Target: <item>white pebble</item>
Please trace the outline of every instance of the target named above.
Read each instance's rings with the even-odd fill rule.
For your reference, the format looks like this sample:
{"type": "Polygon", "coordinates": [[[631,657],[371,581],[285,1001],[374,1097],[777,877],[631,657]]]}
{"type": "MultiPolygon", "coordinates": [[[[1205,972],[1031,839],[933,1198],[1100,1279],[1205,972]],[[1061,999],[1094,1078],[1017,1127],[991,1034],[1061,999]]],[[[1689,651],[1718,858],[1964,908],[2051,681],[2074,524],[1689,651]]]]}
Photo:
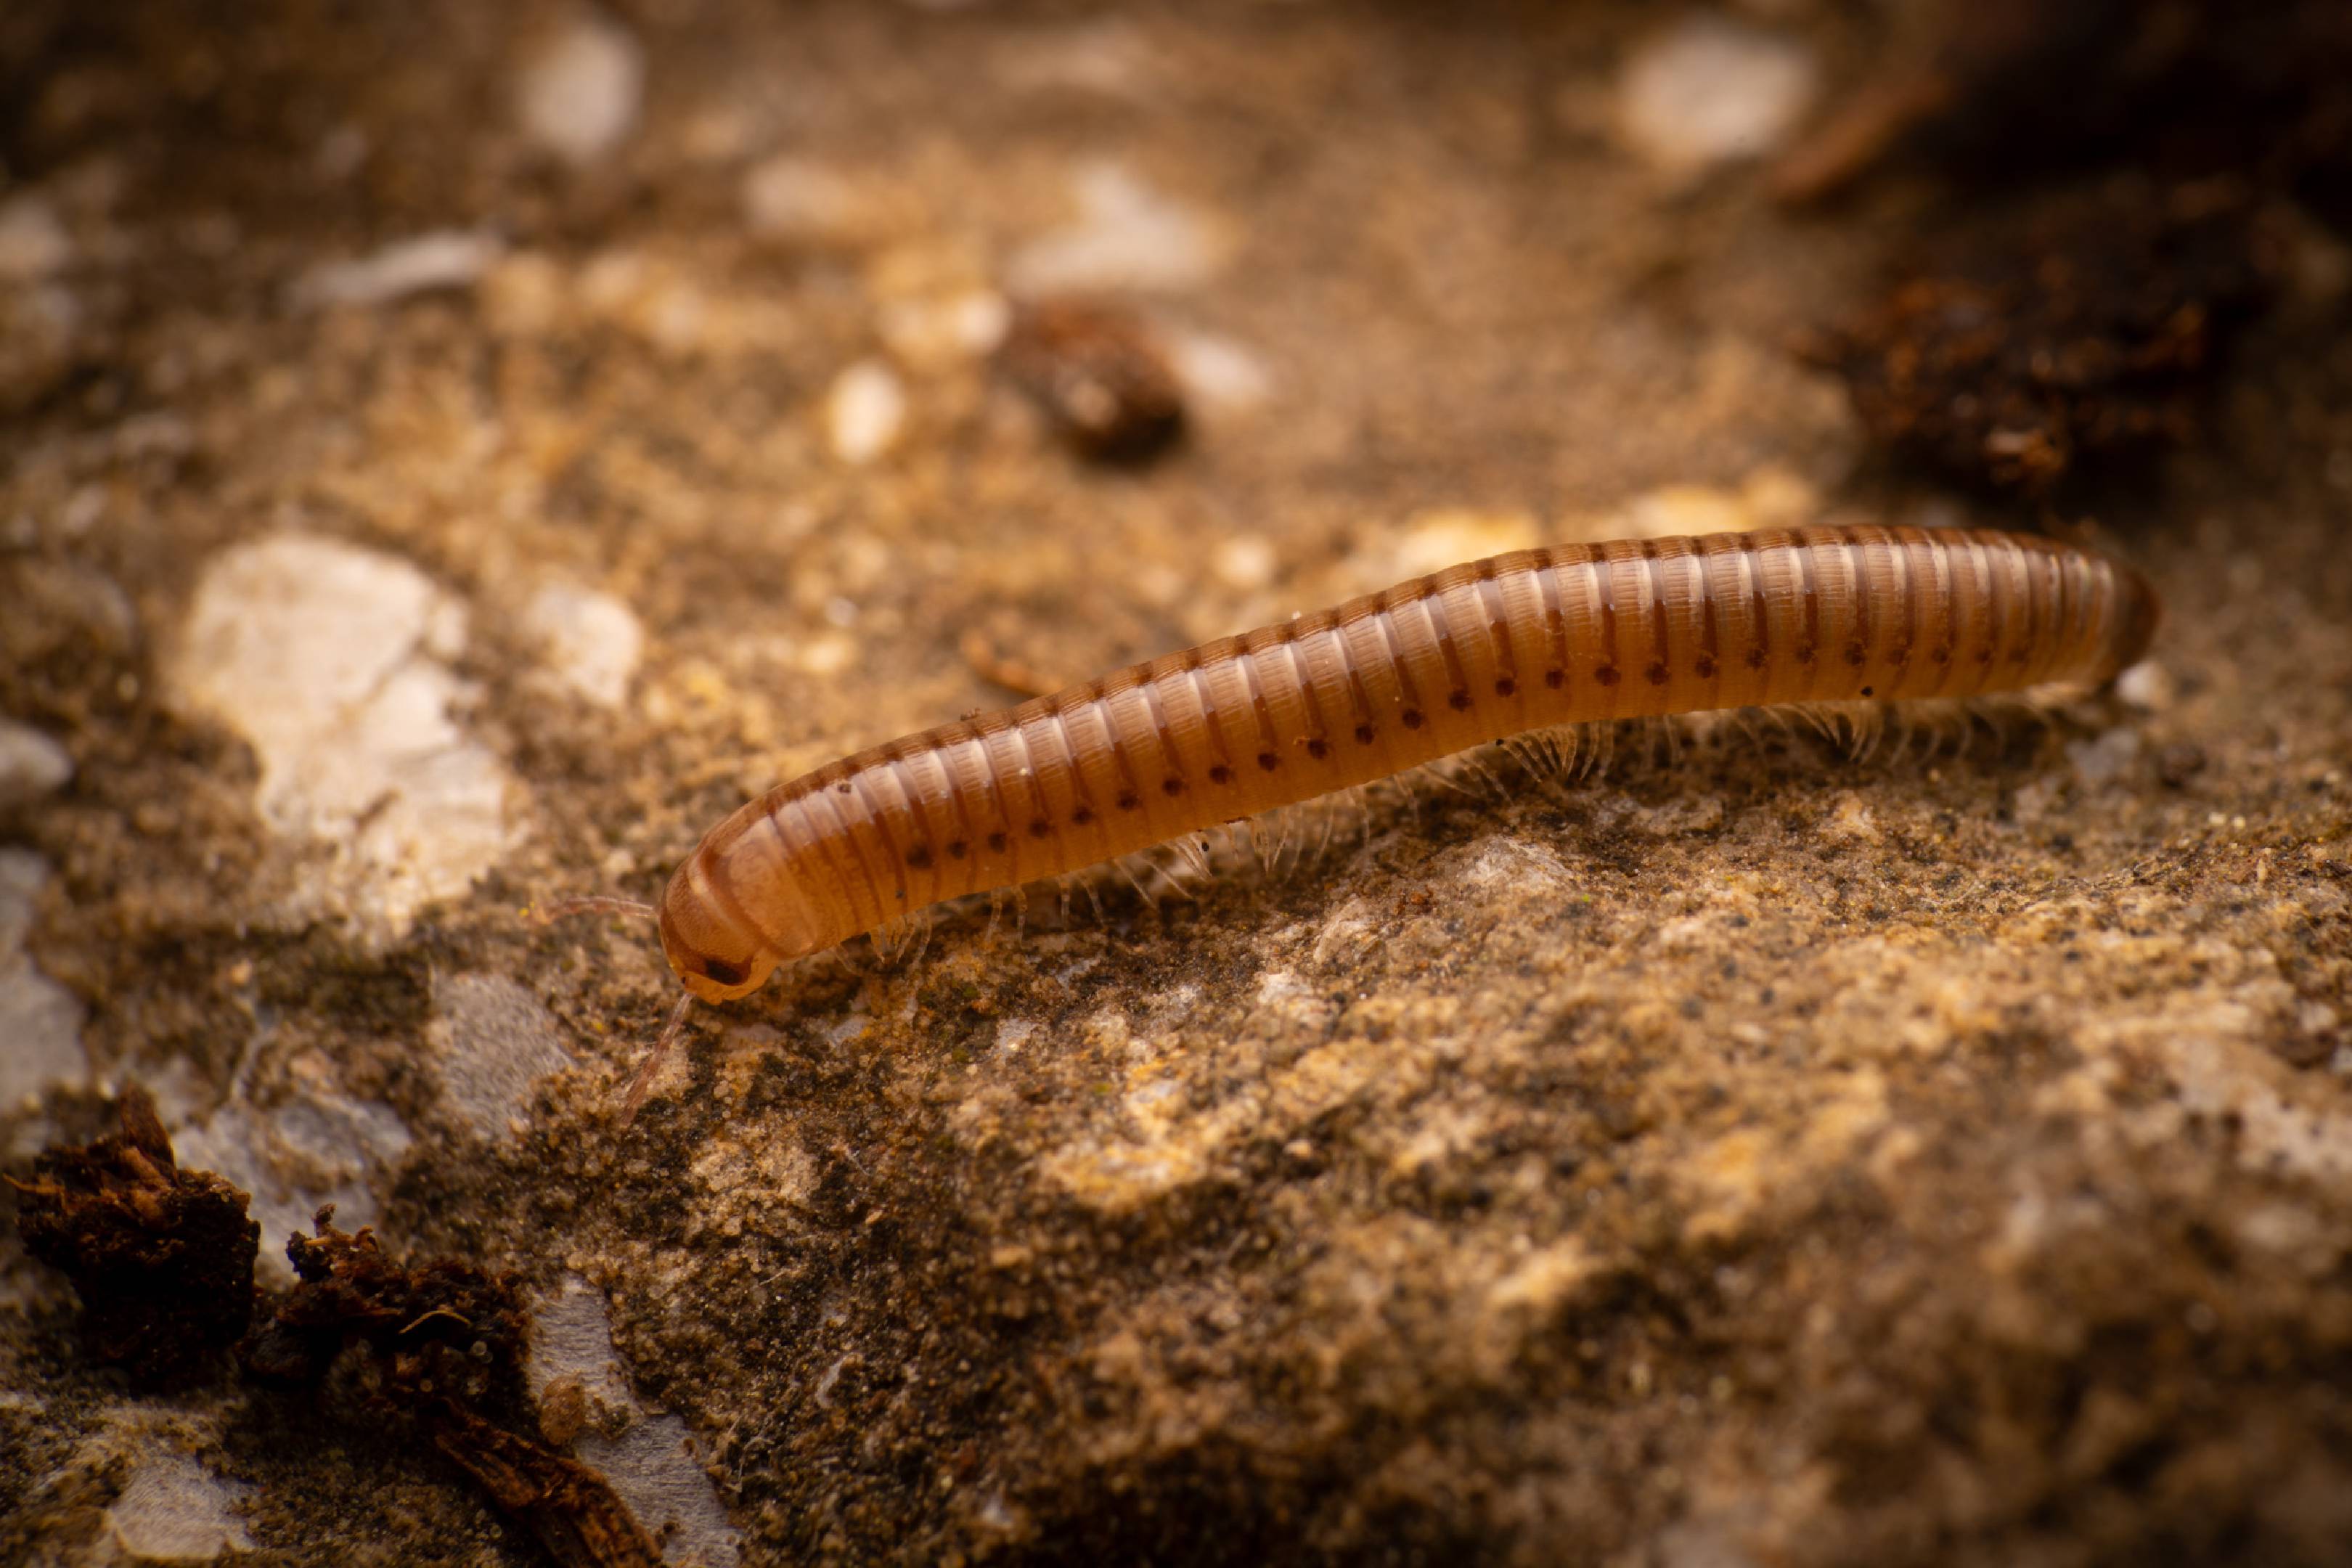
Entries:
{"type": "Polygon", "coordinates": [[[381,552],[303,535],[281,535],[221,551],[203,569],[173,673],[181,705],[216,717],[247,736],[260,761],[259,811],[275,831],[331,846],[312,890],[325,905],[345,895],[369,922],[401,935],[425,902],[459,895],[505,852],[510,835],[505,812],[514,786],[496,757],[459,729],[451,710],[467,690],[446,665],[465,645],[465,609],[410,563],[381,552]]]}
{"type": "Polygon", "coordinates": [[[2172,678],[2161,665],[2152,660],[2143,660],[2124,670],[2116,679],[2115,689],[2119,698],[2131,706],[2151,712],[2158,712],[2169,708],[2175,700],[2176,690],[2172,678]]]}
{"type": "Polygon", "coordinates": [[[1215,575],[1228,586],[1241,592],[1253,592],[1265,587],[1274,578],[1278,562],[1274,546],[1261,535],[1239,535],[1222,542],[1212,553],[1211,567],[1215,575]]]}
{"type": "Polygon", "coordinates": [[[594,163],[617,147],[633,132],[640,113],[645,75],[644,53],[634,37],[619,26],[599,18],[581,17],[548,42],[524,68],[518,88],[518,116],[524,133],[541,148],[576,165],[594,163]]]}
{"type": "Polygon", "coordinates": [[[898,375],[881,361],[866,359],[845,368],[835,379],[826,398],[825,421],[831,447],[839,459],[856,466],[869,463],[894,445],[903,429],[907,410],[905,395],[898,375]]]}
{"type": "Polygon", "coordinates": [[[1617,119],[1621,136],[1633,150],[1669,174],[1687,175],[1730,160],[1763,156],[1777,148],[1802,118],[1815,93],[1817,72],[1811,52],[1790,39],[1727,19],[1701,15],[1680,21],[1639,47],[1626,64],[1620,82],[1617,119]]]}
{"type": "Polygon", "coordinates": [[[528,602],[522,618],[523,630],[543,647],[550,673],[560,685],[600,707],[619,708],[626,699],[629,684],[641,660],[644,639],[641,624],[626,605],[609,595],[559,582],[541,585],[528,602]]]}
{"type": "Polygon", "coordinates": [[[1261,361],[1247,349],[1231,340],[1206,334],[1177,331],[1166,334],[1163,346],[1171,370],[1192,404],[1212,414],[1244,414],[1263,405],[1272,393],[1272,380],[1261,361]]]}
{"type": "Polygon", "coordinates": [[[292,290],[293,303],[302,308],[373,307],[429,290],[469,289],[499,259],[504,247],[495,237],[469,231],[441,231],[394,242],[362,258],[317,266],[298,279],[292,290]]]}
{"type": "Polygon", "coordinates": [[[37,193],[26,193],[0,204],[0,281],[21,284],[39,281],[64,268],[72,257],[71,241],[52,204],[37,193]]]}
{"type": "Polygon", "coordinates": [[[256,1549],[237,1511],[250,1487],[215,1475],[194,1456],[175,1450],[167,1441],[143,1443],[119,1493],[104,1511],[116,1551],[141,1561],[207,1563],[231,1552],[249,1552],[256,1549]]]}
{"type": "Polygon", "coordinates": [[[1040,293],[1185,289],[1205,281],[1221,268],[1232,248],[1227,236],[1209,219],[1154,191],[1116,163],[1094,163],[1080,167],[1072,179],[1080,215],[1076,222],[1035,238],[1011,259],[1007,273],[1017,292],[1040,293]]]}
{"type": "Polygon", "coordinates": [[[874,240],[887,226],[884,204],[865,184],[831,166],[798,155],[780,153],[751,168],[744,177],[741,195],[745,223],[754,234],[788,243],[848,246],[874,240]]]}
{"type": "Polygon", "coordinates": [[[2137,757],[2142,746],[2137,730],[2118,727],[2088,741],[2070,741],[2064,749],[2077,781],[2087,788],[2097,788],[2122,775],[2137,757]]]}
{"type": "Polygon", "coordinates": [[[36,798],[58,790],[71,779],[74,771],[71,758],[60,743],[40,731],[0,716],[0,805],[36,798]]]}

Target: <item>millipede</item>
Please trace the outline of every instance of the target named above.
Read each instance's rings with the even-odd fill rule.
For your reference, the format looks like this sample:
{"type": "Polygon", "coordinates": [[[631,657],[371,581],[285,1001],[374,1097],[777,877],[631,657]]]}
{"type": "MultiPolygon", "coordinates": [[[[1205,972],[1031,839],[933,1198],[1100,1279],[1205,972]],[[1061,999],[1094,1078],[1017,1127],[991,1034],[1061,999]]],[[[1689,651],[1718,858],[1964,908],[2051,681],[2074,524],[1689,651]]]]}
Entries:
{"type": "Polygon", "coordinates": [[[2105,682],[2141,656],[2157,625],[2158,602],[2144,578],[2103,552],[2030,536],[1980,530],[1818,527],[1528,549],[1453,567],[1325,610],[1149,660],[1052,694],[870,747],[769,790],[716,825],[675,872],[656,907],[584,900],[572,905],[653,913],[666,959],[688,993],[630,1089],[632,1113],[696,998],[716,1005],[748,995],[784,963],[829,949],[939,903],[1060,877],[1223,825],[1410,771],[1480,745],[1569,727],[1727,709],[1975,698],[2105,682]]]}

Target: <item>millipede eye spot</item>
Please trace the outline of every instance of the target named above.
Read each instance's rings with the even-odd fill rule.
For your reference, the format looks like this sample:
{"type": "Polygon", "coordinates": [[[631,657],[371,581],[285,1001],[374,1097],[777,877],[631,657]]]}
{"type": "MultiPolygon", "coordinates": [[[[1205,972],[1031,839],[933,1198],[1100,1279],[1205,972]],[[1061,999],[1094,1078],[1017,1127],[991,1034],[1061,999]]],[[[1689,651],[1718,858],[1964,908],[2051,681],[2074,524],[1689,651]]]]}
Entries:
{"type": "Polygon", "coordinates": [[[702,960],[702,974],[720,985],[730,986],[742,984],[748,975],[748,969],[722,958],[708,957],[702,960]]]}

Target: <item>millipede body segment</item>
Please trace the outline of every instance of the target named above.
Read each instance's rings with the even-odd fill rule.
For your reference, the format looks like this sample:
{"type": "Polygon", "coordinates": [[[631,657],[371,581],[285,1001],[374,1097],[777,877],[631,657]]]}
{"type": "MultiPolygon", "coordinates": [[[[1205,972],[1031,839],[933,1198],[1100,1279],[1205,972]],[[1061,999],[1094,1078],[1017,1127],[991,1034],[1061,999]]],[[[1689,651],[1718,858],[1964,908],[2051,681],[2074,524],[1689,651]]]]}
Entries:
{"type": "Polygon", "coordinates": [[[666,956],[690,993],[713,1003],[747,994],[780,963],[824,949],[941,900],[1055,877],[1236,819],[1396,773],[1482,743],[1550,727],[1709,710],[1858,700],[1965,699],[2053,683],[2101,683],[2139,657],[2154,629],[2158,605],[2143,579],[2099,553],[2030,537],[1979,531],[1817,528],[1525,550],[1452,568],[1326,610],[1141,663],[1010,710],[938,727],[858,752],[767,792],[716,826],[674,875],[657,910],[666,956]]]}

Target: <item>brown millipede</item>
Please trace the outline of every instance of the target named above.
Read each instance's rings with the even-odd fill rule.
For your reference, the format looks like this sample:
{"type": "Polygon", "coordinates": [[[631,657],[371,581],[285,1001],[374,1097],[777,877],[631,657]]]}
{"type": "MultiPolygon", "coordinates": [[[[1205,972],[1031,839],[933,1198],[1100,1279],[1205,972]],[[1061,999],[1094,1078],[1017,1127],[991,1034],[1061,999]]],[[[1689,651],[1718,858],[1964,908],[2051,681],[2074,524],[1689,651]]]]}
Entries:
{"type": "Polygon", "coordinates": [[[2005,532],[1874,527],[1813,528],[1525,550],[1451,568],[1338,606],[1139,664],[1008,710],[940,726],[866,750],[773,788],[719,823],[673,875],[656,910],[663,952],[690,996],[718,1004],[750,994],[782,962],[822,951],[942,900],[1056,877],[1213,826],[1400,773],[1475,746],[1547,728],[1720,709],[1870,700],[1965,699],[2056,683],[2102,683],[2139,657],[2155,627],[2158,602],[2138,574],[2095,552],[2005,532]]]}

